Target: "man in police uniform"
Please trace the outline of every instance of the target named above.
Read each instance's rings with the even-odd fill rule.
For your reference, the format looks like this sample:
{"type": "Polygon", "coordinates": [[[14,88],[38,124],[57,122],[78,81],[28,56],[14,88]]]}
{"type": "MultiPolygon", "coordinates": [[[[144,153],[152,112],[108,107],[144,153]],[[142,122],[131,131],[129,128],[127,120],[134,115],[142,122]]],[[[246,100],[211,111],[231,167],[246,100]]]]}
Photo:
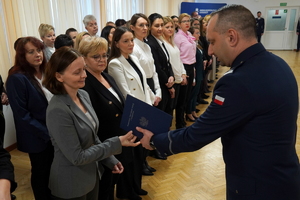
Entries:
{"type": "Polygon", "coordinates": [[[240,5],[228,5],[213,13],[207,29],[207,38],[210,43],[209,54],[214,55],[219,59],[221,64],[232,67],[218,82],[215,87],[212,102],[207,109],[197,121],[189,127],[155,135],[146,129],[136,128],[145,135],[141,140],[143,146],[149,149],[156,148],[162,155],[170,155],[178,153],[195,151],[199,149],[220,137],[223,145],[223,155],[226,168],[227,200],[264,200],[268,199],[277,200],[293,200],[300,199],[300,170],[299,161],[295,149],[297,125],[298,103],[299,105],[297,83],[289,66],[280,58],[265,50],[262,44],[256,41],[256,20],[249,10],[240,5]]]}

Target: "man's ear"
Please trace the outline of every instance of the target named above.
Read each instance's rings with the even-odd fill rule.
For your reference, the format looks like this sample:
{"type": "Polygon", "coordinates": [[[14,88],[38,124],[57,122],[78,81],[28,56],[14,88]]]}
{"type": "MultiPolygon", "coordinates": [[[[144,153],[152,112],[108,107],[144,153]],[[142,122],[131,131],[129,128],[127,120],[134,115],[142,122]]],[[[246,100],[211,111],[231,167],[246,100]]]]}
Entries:
{"type": "Polygon", "coordinates": [[[228,42],[229,40],[229,45],[232,47],[236,46],[239,40],[239,36],[238,32],[234,29],[229,29],[227,32],[228,42]]]}
{"type": "Polygon", "coordinates": [[[56,72],[55,75],[56,79],[60,82],[63,82],[62,75],[60,73],[56,72]]]}

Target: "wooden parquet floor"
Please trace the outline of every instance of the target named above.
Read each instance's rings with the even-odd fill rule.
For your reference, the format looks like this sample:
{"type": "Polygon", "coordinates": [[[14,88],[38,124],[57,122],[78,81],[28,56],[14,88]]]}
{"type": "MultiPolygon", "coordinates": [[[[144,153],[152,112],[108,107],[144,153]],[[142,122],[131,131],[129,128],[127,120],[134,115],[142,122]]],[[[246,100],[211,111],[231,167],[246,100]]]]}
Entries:
{"type": "MultiPolygon", "coordinates": [[[[190,153],[184,153],[171,156],[166,160],[159,160],[148,156],[148,163],[157,170],[154,174],[154,176],[143,176],[142,188],[148,191],[148,195],[143,196],[143,200],[225,200],[225,183],[224,170],[225,168],[222,156],[222,148],[220,138],[200,150],[190,153]]],[[[18,185],[18,189],[13,193],[17,196],[17,200],[34,200],[30,184],[30,163],[27,154],[20,152],[16,149],[10,152],[12,156],[12,161],[15,167],[15,174],[18,185]]],[[[300,54],[293,51],[273,51],[273,53],[283,58],[289,64],[295,75],[300,86],[300,54]]],[[[220,78],[229,68],[227,67],[219,67],[218,77],[220,78]]],[[[298,155],[300,155],[300,135],[298,132],[296,147],[298,155]]],[[[201,103],[197,108],[201,110],[200,114],[206,109],[207,105],[201,103]]],[[[211,84],[212,88],[213,88],[214,84],[211,84]]],[[[211,101],[210,97],[207,101],[211,101]]],[[[188,126],[192,123],[188,122],[188,126]]],[[[300,122],[298,118],[298,124],[300,122]]]]}

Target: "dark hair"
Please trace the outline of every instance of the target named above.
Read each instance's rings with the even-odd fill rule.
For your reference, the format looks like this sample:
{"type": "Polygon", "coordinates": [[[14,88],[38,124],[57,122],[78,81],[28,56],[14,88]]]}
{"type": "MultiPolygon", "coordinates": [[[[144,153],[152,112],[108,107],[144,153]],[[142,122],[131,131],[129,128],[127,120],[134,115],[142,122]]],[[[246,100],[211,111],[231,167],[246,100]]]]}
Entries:
{"type": "Polygon", "coordinates": [[[69,35],[65,34],[60,34],[62,35],[57,36],[54,43],[54,46],[56,50],[64,46],[74,47],[74,43],[72,39],[69,35]]]}
{"type": "Polygon", "coordinates": [[[170,17],[172,18],[170,19],[178,18],[178,16],[174,15],[170,17]]]}
{"type": "Polygon", "coordinates": [[[199,21],[199,22],[201,21],[197,18],[192,18],[191,17],[190,22],[191,27],[194,22],[195,21],[199,21]]]}
{"type": "Polygon", "coordinates": [[[200,31],[201,30],[197,27],[193,26],[191,26],[188,31],[192,34],[194,34],[196,28],[197,29],[200,31]]]}
{"type": "Polygon", "coordinates": [[[151,27],[153,23],[156,19],[163,19],[162,15],[161,15],[157,13],[151,13],[153,14],[149,15],[148,20],[149,18],[150,25],[149,26],[151,27]]]}
{"type": "Polygon", "coordinates": [[[260,11],[258,11],[257,14],[262,12],[260,11]]]}
{"type": "Polygon", "coordinates": [[[76,32],[78,31],[74,28],[70,28],[66,30],[65,34],[68,35],[71,33],[69,32],[76,32]]]}
{"type": "MultiPolygon", "coordinates": [[[[145,19],[149,25],[149,20],[146,15],[145,15],[141,13],[137,13],[132,16],[130,21],[132,26],[135,26],[137,22],[138,19],[141,18],[145,19]]],[[[131,30],[133,33],[134,35],[134,32],[135,31],[131,30]]]]}
{"type": "Polygon", "coordinates": [[[197,13],[198,16],[198,12],[197,11],[193,11],[191,14],[192,19],[195,12],[196,13],[197,13]]]}
{"type": "Polygon", "coordinates": [[[227,5],[212,13],[211,12],[211,17],[217,15],[218,17],[215,25],[214,30],[221,34],[225,33],[229,28],[232,28],[240,32],[243,37],[247,38],[256,37],[256,22],[255,18],[249,9],[241,5],[237,5],[233,4],[231,5],[227,5]]]}
{"type": "Polygon", "coordinates": [[[127,32],[132,32],[126,27],[120,27],[116,28],[116,29],[112,39],[111,49],[110,54],[108,61],[108,64],[112,59],[117,58],[121,56],[121,52],[119,48],[116,45],[116,44],[121,38],[123,34],[127,32]]]}
{"type": "Polygon", "coordinates": [[[72,48],[65,46],[59,49],[54,53],[52,55],[48,63],[47,64],[44,77],[43,84],[50,92],[56,95],[57,94],[67,94],[67,93],[63,84],[63,83],[59,82],[56,77],[56,73],[63,73],[68,66],[79,57],[82,57],[80,53],[76,50],[72,48]]]}
{"type": "Polygon", "coordinates": [[[124,25],[125,23],[126,25],[126,20],[122,19],[117,19],[115,22],[116,27],[119,27],[124,25]]]}
{"type": "Polygon", "coordinates": [[[101,33],[101,37],[105,38],[110,45],[110,40],[109,42],[108,37],[112,28],[116,29],[114,28],[116,27],[110,26],[106,26],[102,29],[101,33]]]}
{"type": "Polygon", "coordinates": [[[145,15],[141,13],[137,13],[135,14],[131,17],[130,23],[131,21],[131,25],[135,26],[137,22],[138,19],[141,18],[145,19],[149,24],[149,20],[146,15],[145,15]]]}
{"type": "Polygon", "coordinates": [[[18,38],[16,41],[15,39],[14,45],[14,49],[15,51],[18,43],[23,37],[18,38]]]}
{"type": "MultiPolygon", "coordinates": [[[[26,59],[26,53],[25,45],[30,42],[32,45],[41,50],[45,49],[44,48],[44,44],[38,39],[34,37],[23,37],[22,39],[21,37],[17,43],[16,48],[15,62],[13,67],[9,72],[9,76],[16,73],[21,73],[25,75],[30,79],[35,82],[39,85],[37,81],[34,76],[36,72],[35,68],[31,66],[27,60],[26,59]]],[[[41,73],[43,73],[45,69],[46,63],[46,59],[42,50],[43,57],[43,60],[41,64],[39,69],[41,73]]]]}

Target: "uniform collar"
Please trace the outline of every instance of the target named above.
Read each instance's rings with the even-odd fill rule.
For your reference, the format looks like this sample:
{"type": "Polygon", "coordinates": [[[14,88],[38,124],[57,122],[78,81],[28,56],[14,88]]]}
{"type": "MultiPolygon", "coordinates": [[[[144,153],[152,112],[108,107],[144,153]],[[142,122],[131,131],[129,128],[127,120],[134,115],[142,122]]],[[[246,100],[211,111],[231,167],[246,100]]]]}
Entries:
{"type": "Polygon", "coordinates": [[[244,63],[250,59],[254,56],[266,50],[262,44],[261,43],[257,43],[249,47],[239,54],[236,58],[232,64],[231,70],[232,68],[233,70],[240,66],[244,63]]]}

